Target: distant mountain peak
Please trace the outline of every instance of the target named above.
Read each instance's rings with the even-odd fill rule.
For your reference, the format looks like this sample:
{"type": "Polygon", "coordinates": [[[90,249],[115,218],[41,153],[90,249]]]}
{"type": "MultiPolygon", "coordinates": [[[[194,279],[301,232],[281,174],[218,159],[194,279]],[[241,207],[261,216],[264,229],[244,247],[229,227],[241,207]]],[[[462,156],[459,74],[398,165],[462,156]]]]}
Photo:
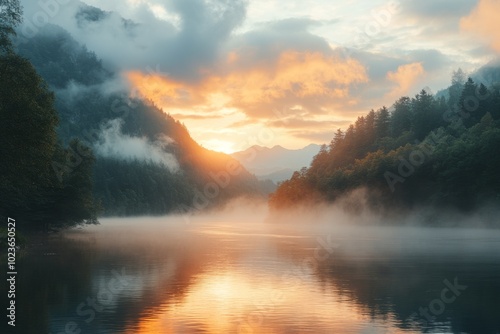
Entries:
{"type": "Polygon", "coordinates": [[[275,150],[288,150],[283,147],[284,146],[279,145],[276,145],[274,146],[270,149],[275,150]]]}
{"type": "Polygon", "coordinates": [[[251,149],[258,150],[268,149],[269,148],[262,146],[258,145],[254,145],[252,146],[248,149],[247,150],[251,149]]]}
{"type": "Polygon", "coordinates": [[[255,145],[243,151],[233,153],[232,156],[245,166],[249,171],[262,178],[268,177],[276,182],[284,180],[296,170],[309,166],[313,158],[319,151],[320,145],[314,144],[310,144],[300,149],[287,149],[280,145],[276,145],[271,148],[255,145]]]}

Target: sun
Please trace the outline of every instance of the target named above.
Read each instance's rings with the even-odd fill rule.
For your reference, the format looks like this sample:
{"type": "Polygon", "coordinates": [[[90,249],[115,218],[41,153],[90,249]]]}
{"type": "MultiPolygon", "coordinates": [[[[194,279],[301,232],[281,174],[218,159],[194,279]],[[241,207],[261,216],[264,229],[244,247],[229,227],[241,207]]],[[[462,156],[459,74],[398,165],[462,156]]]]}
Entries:
{"type": "Polygon", "coordinates": [[[212,139],[208,140],[202,141],[202,145],[207,149],[227,154],[231,154],[235,152],[234,143],[228,141],[216,139],[212,139]]]}

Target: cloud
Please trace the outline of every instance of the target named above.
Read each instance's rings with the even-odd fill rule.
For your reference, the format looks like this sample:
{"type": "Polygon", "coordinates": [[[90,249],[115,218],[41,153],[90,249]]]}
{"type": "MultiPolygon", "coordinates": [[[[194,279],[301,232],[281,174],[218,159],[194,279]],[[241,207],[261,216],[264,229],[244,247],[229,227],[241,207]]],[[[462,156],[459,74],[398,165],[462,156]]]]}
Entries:
{"type": "Polygon", "coordinates": [[[250,30],[240,34],[235,34],[228,42],[225,49],[226,53],[234,52],[239,56],[234,64],[241,69],[246,69],[258,66],[265,66],[269,61],[273,62],[283,53],[288,51],[305,52],[318,52],[328,55],[332,52],[331,47],[325,39],[310,32],[310,29],[315,26],[322,25],[318,22],[310,19],[290,18],[282,20],[262,23],[250,30]]]}
{"type": "Polygon", "coordinates": [[[465,31],[474,33],[480,38],[489,42],[494,50],[500,53],[500,22],[498,15],[500,12],[500,1],[496,0],[481,0],[477,6],[474,9],[471,14],[461,19],[460,24],[461,28],[465,31]]]}
{"type": "Polygon", "coordinates": [[[423,75],[425,71],[421,63],[413,63],[404,65],[398,67],[397,71],[387,73],[387,79],[395,83],[398,86],[392,90],[389,94],[395,98],[399,96],[407,94],[410,89],[415,83],[419,77],[423,75]]]}
{"type": "Polygon", "coordinates": [[[303,108],[317,111],[324,107],[330,107],[349,102],[349,89],[352,85],[368,81],[364,67],[357,61],[353,59],[343,60],[334,56],[330,56],[317,52],[304,52],[288,51],[280,54],[274,59],[270,59],[263,65],[242,69],[233,63],[238,61],[239,54],[234,53],[228,59],[228,67],[233,67],[230,72],[220,75],[214,75],[195,85],[190,85],[165,76],[155,75],[147,75],[140,72],[128,72],[128,78],[139,93],[166,108],[190,108],[210,103],[210,99],[218,94],[219,99],[226,99],[226,107],[237,108],[252,118],[263,118],[270,117],[272,108],[288,108],[297,104],[303,108]]]}
{"type": "Polygon", "coordinates": [[[333,115],[342,119],[349,119],[353,122],[356,117],[366,114],[369,110],[378,108],[384,105],[389,106],[393,104],[395,100],[404,95],[412,95],[417,93],[425,86],[430,86],[436,91],[449,84],[452,71],[461,66],[446,55],[435,49],[418,49],[412,50],[394,49],[389,53],[381,53],[352,51],[351,56],[363,65],[369,78],[367,82],[354,85],[350,90],[350,98],[354,103],[342,105],[333,115]],[[420,71],[420,66],[408,66],[411,64],[420,64],[424,71],[420,71]]]}
{"type": "Polygon", "coordinates": [[[168,7],[181,16],[181,29],[175,36],[172,41],[165,46],[164,54],[168,64],[176,64],[168,70],[175,76],[180,75],[184,76],[187,72],[197,76],[218,60],[219,53],[221,46],[230,36],[233,30],[243,22],[246,14],[246,5],[245,1],[237,0],[215,0],[211,1],[195,0],[173,0],[169,2],[170,6],[168,7]]]}
{"type": "Polygon", "coordinates": [[[404,0],[400,2],[400,8],[402,9],[402,13],[408,16],[427,18],[436,18],[442,21],[445,18],[458,18],[469,13],[472,8],[477,4],[478,0],[455,0],[451,3],[447,0],[420,1],[408,0],[404,0]]]}
{"type": "MultiPolygon", "coordinates": [[[[479,64],[480,43],[460,32],[461,18],[470,13],[480,0],[456,0],[451,5],[449,0],[423,1],[399,0],[399,9],[380,33],[369,37],[369,43],[360,50],[352,49],[348,58],[342,51],[341,45],[351,46],[373,17],[373,12],[388,4],[382,0],[339,3],[323,0],[308,2],[291,1],[285,4],[278,1],[210,0],[88,0],[84,2],[103,9],[93,8],[77,0],[61,6],[57,14],[50,17],[50,22],[64,27],[80,42],[96,53],[108,68],[122,74],[134,94],[146,96],[167,112],[185,122],[198,142],[217,139],[215,134],[205,134],[206,127],[222,128],[238,125],[241,139],[263,127],[269,127],[279,135],[285,133],[295,138],[283,136],[286,140],[304,139],[317,141],[327,137],[329,129],[354,119],[371,109],[390,104],[401,95],[412,94],[421,89],[418,85],[425,76],[425,83],[437,91],[449,84],[449,73],[460,66],[466,69],[479,64]],[[326,133],[315,137],[314,131],[326,133]]],[[[491,0],[482,2],[462,24],[465,31],[497,36],[495,31],[486,32],[487,25],[475,25],[484,3],[495,4],[491,0]]],[[[23,0],[29,21],[40,9],[38,2],[23,0]]]]}
{"type": "Polygon", "coordinates": [[[140,71],[131,71],[124,74],[133,87],[133,91],[139,95],[151,100],[162,107],[166,107],[166,111],[170,108],[184,108],[188,109],[194,106],[205,104],[207,96],[201,91],[199,85],[191,85],[167,76],[158,74],[147,74],[140,71]]]}
{"type": "MultiPolygon", "coordinates": [[[[272,108],[284,109],[294,105],[301,105],[312,113],[325,112],[325,108],[340,108],[345,104],[353,104],[355,100],[348,98],[351,86],[368,80],[362,65],[356,59],[345,60],[335,56],[326,40],[311,33],[310,29],[321,26],[321,22],[306,18],[291,18],[259,24],[249,31],[237,34],[235,30],[246,18],[247,2],[242,0],[175,0],[163,1],[149,0],[144,1],[128,1],[122,10],[116,0],[102,6],[109,10],[119,10],[126,18],[115,12],[105,11],[78,1],[73,1],[63,7],[50,21],[64,27],[78,40],[104,60],[104,64],[112,69],[125,72],[127,78],[139,92],[155,101],[167,111],[190,110],[206,114],[217,111],[224,107],[237,109],[251,117],[267,118],[272,108]]],[[[24,0],[30,15],[40,9],[34,3],[24,0]]]]}
{"type": "Polygon", "coordinates": [[[176,159],[172,154],[165,152],[165,148],[172,144],[173,140],[166,136],[159,137],[156,142],[150,142],[147,138],[141,137],[132,137],[122,133],[121,129],[122,123],[121,119],[116,119],[109,122],[103,127],[97,143],[94,144],[94,149],[97,154],[104,157],[108,157],[130,161],[136,160],[153,163],[164,166],[172,172],[177,172],[179,169],[179,165],[176,159]]]}
{"type": "MultiPolygon", "coordinates": [[[[95,52],[109,67],[120,70],[138,69],[145,71],[149,68],[159,68],[179,80],[195,81],[202,77],[205,70],[212,67],[218,60],[220,51],[233,32],[244,20],[246,13],[246,0],[189,0],[145,1],[123,4],[121,12],[126,13],[129,17],[123,17],[117,12],[106,12],[98,8],[89,6],[81,1],[73,0],[54,9],[52,15],[46,15],[47,21],[64,27],[80,42],[95,52]]],[[[33,25],[33,18],[43,10],[37,2],[22,0],[23,4],[26,9],[26,24],[33,25]]],[[[111,9],[119,9],[117,4],[106,6],[111,9]]]]}
{"type": "Polygon", "coordinates": [[[292,119],[280,120],[275,120],[268,122],[268,125],[279,128],[305,129],[314,129],[315,131],[321,128],[325,128],[330,129],[330,133],[333,133],[333,129],[340,128],[350,124],[350,120],[329,121],[313,120],[308,119],[290,118],[292,119]]]}
{"type": "MultiPolygon", "coordinates": [[[[316,130],[298,130],[290,131],[290,134],[295,137],[307,140],[309,142],[324,143],[328,143],[333,139],[335,131],[334,129],[330,129],[322,130],[314,129],[316,130]]],[[[344,126],[340,126],[336,128],[344,128],[348,126],[351,122],[346,122],[344,126]]]]}
{"type": "MultiPolygon", "coordinates": [[[[465,34],[460,20],[471,13],[481,0],[458,0],[451,2],[447,0],[425,1],[401,0],[401,13],[396,18],[397,25],[391,35],[393,39],[391,43],[393,48],[412,49],[437,49],[448,59],[448,63],[459,63],[452,68],[448,67],[447,71],[450,72],[460,66],[474,68],[488,61],[492,55],[491,51],[486,50],[480,55],[467,54],[469,50],[477,50],[479,45],[477,37],[470,34],[465,34]]],[[[430,70],[428,63],[424,63],[426,70],[430,70]]]]}
{"type": "Polygon", "coordinates": [[[442,70],[445,67],[450,64],[450,59],[440,51],[435,49],[420,49],[416,50],[412,50],[405,52],[402,56],[412,62],[419,63],[424,67],[426,71],[442,70]]]}
{"type": "MultiPolygon", "coordinates": [[[[166,111],[192,123],[196,121],[214,121],[226,119],[228,111],[235,113],[231,117],[232,122],[246,120],[249,125],[275,118],[273,110],[282,110],[294,116],[299,116],[311,121],[316,113],[326,114],[357,102],[349,96],[357,84],[369,81],[362,63],[354,59],[344,59],[333,51],[328,42],[310,31],[324,23],[307,18],[292,18],[255,24],[251,29],[236,31],[246,18],[247,1],[209,0],[130,1],[122,5],[116,0],[102,5],[106,11],[85,4],[75,0],[60,8],[59,13],[51,18],[51,23],[60,25],[66,29],[80,42],[96,53],[110,69],[123,74],[132,89],[132,95],[139,94],[151,99],[166,111]]],[[[31,16],[40,9],[35,3],[23,0],[31,16]]],[[[86,87],[67,87],[68,95],[86,87]]],[[[89,0],[94,4],[101,7],[97,1],[89,0]]]]}
{"type": "Polygon", "coordinates": [[[172,117],[176,119],[182,118],[185,119],[208,120],[206,119],[215,119],[221,117],[218,115],[213,114],[211,115],[207,115],[192,113],[181,113],[179,114],[171,114],[172,117]]]}
{"type": "Polygon", "coordinates": [[[265,68],[255,68],[248,71],[234,72],[225,79],[225,84],[229,93],[233,98],[232,106],[242,109],[249,115],[254,117],[269,116],[268,109],[273,108],[285,108],[290,106],[299,105],[305,108],[317,110],[322,107],[333,106],[349,99],[349,89],[351,85],[368,81],[364,67],[357,61],[352,59],[344,60],[319,53],[302,53],[290,51],[281,54],[271,69],[265,68]]]}

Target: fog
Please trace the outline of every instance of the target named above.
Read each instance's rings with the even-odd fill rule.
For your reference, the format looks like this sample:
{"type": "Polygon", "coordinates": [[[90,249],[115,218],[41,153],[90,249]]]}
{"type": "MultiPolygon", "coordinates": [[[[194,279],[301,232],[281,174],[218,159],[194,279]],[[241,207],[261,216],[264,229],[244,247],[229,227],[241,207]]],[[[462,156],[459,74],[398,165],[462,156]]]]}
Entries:
{"type": "MultiPolygon", "coordinates": [[[[443,256],[477,258],[487,255],[500,257],[499,249],[500,230],[489,227],[479,213],[465,215],[451,212],[442,213],[437,219],[441,225],[429,226],[429,222],[424,220],[425,212],[423,208],[402,216],[384,216],[364,210],[355,214],[345,210],[344,203],[297,207],[285,210],[270,210],[266,202],[262,200],[239,198],[228,203],[222,208],[182,215],[172,215],[159,217],[111,218],[101,219],[101,225],[84,229],[88,231],[98,230],[101,237],[108,242],[107,233],[113,234],[111,239],[116,239],[116,231],[123,233],[121,241],[125,246],[131,240],[141,243],[156,242],[160,244],[192,242],[192,233],[197,234],[196,241],[201,248],[205,247],[205,238],[199,235],[222,236],[227,237],[236,242],[249,242],[257,244],[264,240],[280,248],[285,247],[291,252],[296,248],[313,250],[318,247],[330,247],[335,254],[363,261],[374,257],[391,258],[407,256],[443,256]]],[[[213,247],[218,247],[212,241],[206,241],[213,247]]]]}
{"type": "Polygon", "coordinates": [[[137,2],[136,4],[112,3],[102,4],[94,1],[84,2],[76,0],[62,1],[48,1],[49,5],[38,2],[23,0],[25,20],[18,35],[27,40],[37,33],[48,22],[65,28],[78,41],[97,53],[104,61],[108,68],[116,70],[128,70],[133,69],[144,70],[148,67],[158,66],[163,71],[183,80],[196,80],[206,68],[212,67],[219,59],[219,52],[234,29],[243,22],[246,12],[246,5],[244,1],[223,1],[218,6],[202,1],[194,1],[174,0],[164,3],[164,17],[160,18],[153,10],[153,4],[146,2],[137,2]],[[110,11],[90,6],[86,3],[94,4],[110,11]]]}
{"type": "MultiPolygon", "coordinates": [[[[497,317],[484,318],[485,311],[496,309],[500,258],[500,230],[477,228],[420,227],[415,223],[417,216],[392,226],[376,215],[347,213],[340,205],[323,205],[271,213],[265,202],[241,198],[227,204],[224,209],[181,215],[158,217],[110,218],[100,219],[102,224],[64,232],[71,247],[79,248],[69,254],[80,253],[89,254],[96,292],[99,282],[108,281],[112,270],[124,271],[129,285],[115,298],[120,312],[112,313],[130,325],[130,320],[154,322],[161,331],[167,333],[172,323],[179,327],[187,323],[199,332],[217,333],[238,332],[236,328],[247,325],[255,333],[284,333],[314,328],[314,332],[373,333],[372,328],[406,328],[417,328],[426,319],[413,315],[422,307],[428,307],[446,286],[443,282],[456,282],[467,289],[456,304],[445,305],[451,311],[435,321],[441,333],[444,329],[442,319],[453,322],[451,327],[464,328],[459,332],[476,333],[490,332],[470,329],[461,320],[472,317],[497,329],[497,317]],[[283,298],[278,299],[271,297],[277,293],[283,298]]],[[[387,334],[404,332],[386,329],[387,334]]],[[[178,330],[174,332],[193,332],[189,330],[178,330]]],[[[129,332],[142,333],[134,328],[129,332]]]]}
{"type": "Polygon", "coordinates": [[[174,216],[101,219],[101,225],[84,227],[63,232],[63,236],[48,238],[36,250],[23,255],[23,286],[19,290],[20,324],[34,324],[38,330],[50,322],[49,332],[62,332],[69,319],[76,322],[85,333],[194,333],[237,333],[239,328],[250,329],[245,333],[283,333],[304,332],[327,333],[413,333],[430,332],[495,333],[499,325],[497,316],[500,269],[500,231],[491,229],[441,228],[384,225],[383,219],[346,213],[341,206],[324,205],[271,214],[265,202],[237,199],[221,210],[174,216]],[[446,303],[446,311],[430,323],[414,314],[424,307],[429,308],[447,285],[443,282],[455,282],[466,287],[453,303],[446,303]],[[95,321],[86,322],[88,313],[76,313],[87,300],[97,300],[105,312],[95,312],[95,321]],[[106,287],[116,282],[118,276],[124,284],[109,294],[106,287]],[[32,304],[51,318],[32,317],[32,304]]]}
{"type": "Polygon", "coordinates": [[[70,103],[76,101],[83,96],[90,93],[98,92],[104,96],[110,96],[114,94],[119,94],[123,96],[129,96],[130,87],[121,76],[116,75],[106,80],[102,84],[88,85],[83,84],[73,81],[69,82],[66,87],[62,88],[53,88],[59,98],[70,103]]]}
{"type": "Polygon", "coordinates": [[[140,161],[153,163],[167,167],[172,172],[177,172],[179,169],[179,164],[173,154],[164,151],[174,140],[165,135],[158,137],[156,141],[152,142],[145,137],[134,137],[124,134],[121,129],[123,121],[120,119],[114,119],[105,124],[101,130],[98,141],[94,144],[94,148],[97,155],[104,157],[108,157],[130,161],[136,160],[140,161]]]}

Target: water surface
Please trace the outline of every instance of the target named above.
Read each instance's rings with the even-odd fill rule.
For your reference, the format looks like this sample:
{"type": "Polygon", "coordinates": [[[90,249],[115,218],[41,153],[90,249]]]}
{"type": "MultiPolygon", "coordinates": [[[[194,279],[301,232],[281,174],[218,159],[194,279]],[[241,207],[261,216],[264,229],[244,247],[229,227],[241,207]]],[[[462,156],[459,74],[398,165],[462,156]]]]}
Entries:
{"type": "Polygon", "coordinates": [[[105,219],[100,226],[77,230],[42,240],[18,261],[18,313],[16,333],[255,333],[500,333],[500,232],[495,230],[420,229],[408,227],[335,227],[316,224],[274,224],[270,222],[221,219],[187,222],[173,218],[137,218],[133,219],[105,219]]]}

